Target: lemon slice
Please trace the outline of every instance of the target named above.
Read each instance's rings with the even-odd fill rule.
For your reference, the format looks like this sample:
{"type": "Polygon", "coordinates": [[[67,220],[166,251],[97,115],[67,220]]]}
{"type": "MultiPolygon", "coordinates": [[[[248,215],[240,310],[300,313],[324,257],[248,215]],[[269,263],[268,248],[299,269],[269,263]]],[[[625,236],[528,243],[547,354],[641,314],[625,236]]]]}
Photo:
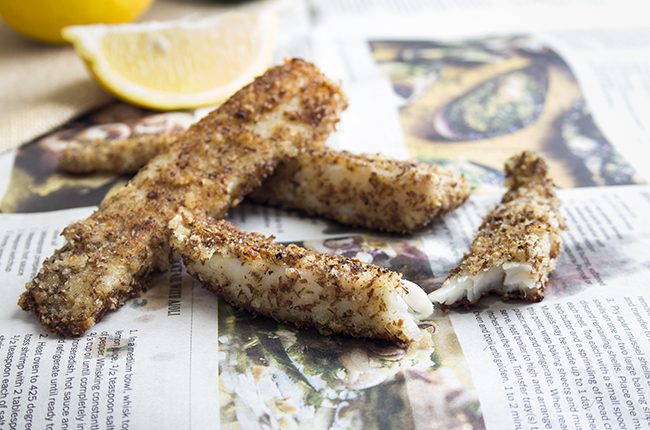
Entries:
{"type": "Polygon", "coordinates": [[[197,20],[188,20],[107,26],[99,25],[66,27],[63,31],[64,38],[73,43],[77,52],[84,60],[99,83],[116,96],[132,103],[154,109],[170,109],[193,108],[217,103],[224,100],[265,70],[270,63],[274,48],[277,23],[275,15],[268,12],[257,14],[230,14],[197,20]]]}

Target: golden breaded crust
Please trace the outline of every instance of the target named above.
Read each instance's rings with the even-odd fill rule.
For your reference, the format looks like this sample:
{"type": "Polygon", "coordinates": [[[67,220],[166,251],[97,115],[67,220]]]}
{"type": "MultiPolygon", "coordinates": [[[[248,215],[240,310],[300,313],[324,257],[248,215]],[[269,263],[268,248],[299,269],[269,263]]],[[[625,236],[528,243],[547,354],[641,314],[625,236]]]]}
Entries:
{"type": "Polygon", "coordinates": [[[286,208],[300,210],[309,214],[331,218],[344,224],[391,232],[408,233],[418,230],[437,218],[461,205],[469,197],[469,186],[464,177],[440,167],[426,164],[394,160],[380,155],[356,155],[348,152],[329,149],[307,150],[296,158],[283,162],[261,187],[251,192],[251,198],[258,202],[286,208]]]}
{"type": "Polygon", "coordinates": [[[400,300],[401,275],[381,267],[336,255],[322,254],[293,245],[284,246],[273,242],[273,238],[254,233],[247,233],[225,220],[215,221],[181,210],[178,216],[171,220],[170,227],[173,231],[171,242],[173,248],[183,259],[189,273],[200,280],[204,285],[235,306],[299,326],[312,326],[327,334],[334,332],[361,337],[381,338],[401,343],[408,343],[424,335],[412,320],[409,326],[406,321],[413,318],[405,311],[392,313],[389,308],[394,305],[391,299],[400,300]]]}
{"type": "Polygon", "coordinates": [[[63,233],[68,243],[46,260],[37,276],[27,286],[18,303],[25,310],[34,312],[46,327],[58,334],[79,336],[96,323],[106,311],[115,309],[144,288],[144,281],[153,270],[166,268],[169,260],[169,235],[167,224],[181,205],[197,212],[221,217],[273,171],[279,161],[295,155],[311,142],[324,140],[333,129],[346,100],[340,89],[328,80],[311,63],[296,59],[269,70],[191,128],[146,165],[123,189],[103,202],[91,216],[66,228],[63,233]]]}

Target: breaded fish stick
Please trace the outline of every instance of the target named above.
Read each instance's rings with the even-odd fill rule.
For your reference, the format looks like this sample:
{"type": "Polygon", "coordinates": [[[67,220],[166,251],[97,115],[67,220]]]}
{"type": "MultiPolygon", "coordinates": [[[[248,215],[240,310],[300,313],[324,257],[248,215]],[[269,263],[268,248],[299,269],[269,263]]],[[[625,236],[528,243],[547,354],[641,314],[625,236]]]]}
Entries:
{"type": "Polygon", "coordinates": [[[284,161],[262,185],[251,193],[251,198],[258,202],[289,209],[297,209],[307,213],[333,219],[344,224],[391,232],[408,233],[423,227],[433,220],[461,205],[469,197],[469,186],[463,176],[434,165],[393,160],[379,155],[359,155],[328,149],[306,151],[296,158],[284,161]]]}
{"type": "Polygon", "coordinates": [[[121,139],[105,140],[99,139],[88,142],[66,142],[66,146],[59,156],[58,165],[59,169],[71,173],[81,173],[104,172],[124,174],[136,172],[150,160],[174,142],[184,132],[180,131],[142,134],[121,139]]]}
{"type": "Polygon", "coordinates": [[[247,233],[224,220],[214,221],[182,209],[170,223],[172,231],[171,247],[181,255],[189,273],[234,306],[301,326],[312,326],[324,333],[345,333],[353,336],[385,339],[401,343],[423,340],[427,333],[418,327],[418,320],[430,315],[434,309],[423,290],[415,284],[401,279],[401,275],[383,268],[340,256],[317,253],[294,245],[285,246],[271,242],[273,238],[254,233],[247,233]]]}
{"type": "Polygon", "coordinates": [[[346,102],[341,90],[329,81],[311,64],[301,60],[293,60],[269,70],[187,131],[162,153],[150,161],[125,187],[102,203],[97,211],[88,218],[66,228],[63,233],[68,242],[44,263],[38,275],[28,283],[19,303],[24,310],[33,311],[45,326],[56,333],[78,336],[96,323],[106,311],[116,309],[127,299],[143,289],[145,280],[151,272],[168,266],[170,252],[168,223],[182,205],[196,212],[221,217],[267,176],[282,159],[294,156],[312,141],[324,141],[335,125],[346,102]]]}
{"type": "Polygon", "coordinates": [[[548,176],[547,166],[543,159],[531,152],[526,151],[509,159],[505,166],[507,191],[499,204],[486,215],[468,252],[439,289],[428,295],[432,302],[450,306],[477,302],[483,295],[492,292],[504,298],[519,298],[533,302],[542,300],[546,283],[560,253],[562,240],[560,234],[565,227],[552,181],[548,176]]]}
{"type": "MultiPolygon", "coordinates": [[[[464,177],[440,167],[421,163],[399,161],[377,155],[355,155],[348,152],[324,148],[307,151],[279,165],[274,174],[249,195],[254,201],[274,206],[303,211],[309,214],[329,218],[344,224],[391,232],[407,233],[415,231],[437,218],[461,205],[469,197],[469,187],[464,177]]],[[[101,150],[95,152],[94,147],[102,144],[77,145],[64,150],[59,167],[72,172],[86,172],[96,170],[122,173],[137,170],[137,160],[144,162],[147,153],[155,153],[167,145],[166,136],[149,135],[130,145],[128,139],[121,141],[106,141],[101,150]]]]}

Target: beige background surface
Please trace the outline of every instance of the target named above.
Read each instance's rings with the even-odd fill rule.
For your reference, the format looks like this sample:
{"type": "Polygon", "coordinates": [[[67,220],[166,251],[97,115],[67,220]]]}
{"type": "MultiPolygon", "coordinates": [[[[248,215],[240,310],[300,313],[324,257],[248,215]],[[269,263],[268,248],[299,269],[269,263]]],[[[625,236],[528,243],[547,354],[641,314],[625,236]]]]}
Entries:
{"type": "MultiPolygon", "coordinates": [[[[85,111],[108,101],[112,97],[93,80],[82,62],[77,56],[71,46],[61,46],[47,45],[29,40],[15,33],[0,21],[0,153],[17,146],[49,131],[85,111]]],[[[236,8],[254,8],[277,2],[268,1],[246,2],[240,6],[233,5],[236,2],[220,2],[216,0],[156,0],[153,6],[140,20],[165,20],[190,16],[195,14],[199,16],[211,13],[217,13],[236,8]]]]}

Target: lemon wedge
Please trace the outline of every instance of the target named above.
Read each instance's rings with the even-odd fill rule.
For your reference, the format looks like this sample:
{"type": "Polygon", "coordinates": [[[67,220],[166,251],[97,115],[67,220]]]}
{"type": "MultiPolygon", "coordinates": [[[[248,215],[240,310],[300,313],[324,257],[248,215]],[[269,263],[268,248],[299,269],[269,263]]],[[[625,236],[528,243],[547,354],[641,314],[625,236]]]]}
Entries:
{"type": "Polygon", "coordinates": [[[118,25],[67,26],[63,31],[64,38],[72,43],[98,82],[117,97],[141,106],[163,110],[190,108],[214,104],[224,100],[265,70],[270,63],[274,49],[277,20],[273,12],[255,14],[229,14],[196,20],[187,20],[118,25]]]}

